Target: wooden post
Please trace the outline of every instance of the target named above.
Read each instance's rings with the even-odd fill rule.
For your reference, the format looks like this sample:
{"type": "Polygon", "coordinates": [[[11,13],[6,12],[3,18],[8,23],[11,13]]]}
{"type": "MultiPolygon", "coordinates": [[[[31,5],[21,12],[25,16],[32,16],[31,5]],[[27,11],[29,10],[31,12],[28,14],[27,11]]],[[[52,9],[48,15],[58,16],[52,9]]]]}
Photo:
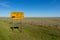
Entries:
{"type": "Polygon", "coordinates": [[[21,19],[20,22],[19,31],[22,32],[22,30],[23,24],[21,19]]]}
{"type": "Polygon", "coordinates": [[[12,20],[12,32],[14,29],[14,20],[12,20]]]}

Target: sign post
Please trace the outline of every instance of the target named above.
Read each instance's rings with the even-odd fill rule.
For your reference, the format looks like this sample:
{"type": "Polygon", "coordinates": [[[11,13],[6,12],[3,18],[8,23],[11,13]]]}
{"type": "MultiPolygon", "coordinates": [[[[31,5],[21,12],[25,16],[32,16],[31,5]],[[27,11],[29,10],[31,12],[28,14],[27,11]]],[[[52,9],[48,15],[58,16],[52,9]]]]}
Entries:
{"type": "Polygon", "coordinates": [[[14,29],[14,20],[20,20],[21,21],[21,27],[19,27],[19,30],[22,31],[22,26],[23,26],[23,23],[22,22],[24,18],[24,12],[11,12],[11,18],[13,20],[13,29],[14,29]],[[20,29],[21,29],[21,30],[20,29]]]}

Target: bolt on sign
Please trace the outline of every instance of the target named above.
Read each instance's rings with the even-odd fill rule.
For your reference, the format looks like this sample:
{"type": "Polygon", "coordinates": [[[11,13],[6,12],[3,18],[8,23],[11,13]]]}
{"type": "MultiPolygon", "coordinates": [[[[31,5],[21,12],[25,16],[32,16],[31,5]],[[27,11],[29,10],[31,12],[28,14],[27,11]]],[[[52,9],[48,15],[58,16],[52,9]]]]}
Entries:
{"type": "Polygon", "coordinates": [[[11,19],[16,20],[23,20],[24,18],[24,12],[11,12],[11,19]]]}

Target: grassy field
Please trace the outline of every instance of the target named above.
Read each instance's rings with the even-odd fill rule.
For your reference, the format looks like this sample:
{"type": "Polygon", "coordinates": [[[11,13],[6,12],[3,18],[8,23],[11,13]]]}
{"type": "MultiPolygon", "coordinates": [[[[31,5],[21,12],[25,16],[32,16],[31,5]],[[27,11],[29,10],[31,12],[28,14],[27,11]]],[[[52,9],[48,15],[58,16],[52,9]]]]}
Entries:
{"type": "MultiPolygon", "coordinates": [[[[12,26],[12,20],[11,20],[8,18],[0,18],[0,40],[60,40],[60,18],[26,18],[23,20],[23,24],[22,31],[21,33],[18,29],[14,29],[13,32],[10,27],[12,26]]],[[[21,24],[17,23],[15,23],[15,27],[16,25],[20,27],[21,27],[21,24]]],[[[16,22],[17,22],[17,21],[16,20],[16,22]]],[[[18,22],[19,22],[19,21],[18,20],[18,22]]]]}

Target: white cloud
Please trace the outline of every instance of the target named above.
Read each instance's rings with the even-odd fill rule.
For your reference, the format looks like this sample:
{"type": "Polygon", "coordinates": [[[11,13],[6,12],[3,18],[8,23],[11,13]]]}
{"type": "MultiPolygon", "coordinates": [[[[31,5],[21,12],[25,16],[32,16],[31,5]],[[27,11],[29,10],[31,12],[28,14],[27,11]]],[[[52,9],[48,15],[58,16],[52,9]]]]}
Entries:
{"type": "Polygon", "coordinates": [[[0,6],[7,7],[9,8],[11,6],[7,4],[9,3],[5,2],[4,3],[0,3],[0,6]]]}

